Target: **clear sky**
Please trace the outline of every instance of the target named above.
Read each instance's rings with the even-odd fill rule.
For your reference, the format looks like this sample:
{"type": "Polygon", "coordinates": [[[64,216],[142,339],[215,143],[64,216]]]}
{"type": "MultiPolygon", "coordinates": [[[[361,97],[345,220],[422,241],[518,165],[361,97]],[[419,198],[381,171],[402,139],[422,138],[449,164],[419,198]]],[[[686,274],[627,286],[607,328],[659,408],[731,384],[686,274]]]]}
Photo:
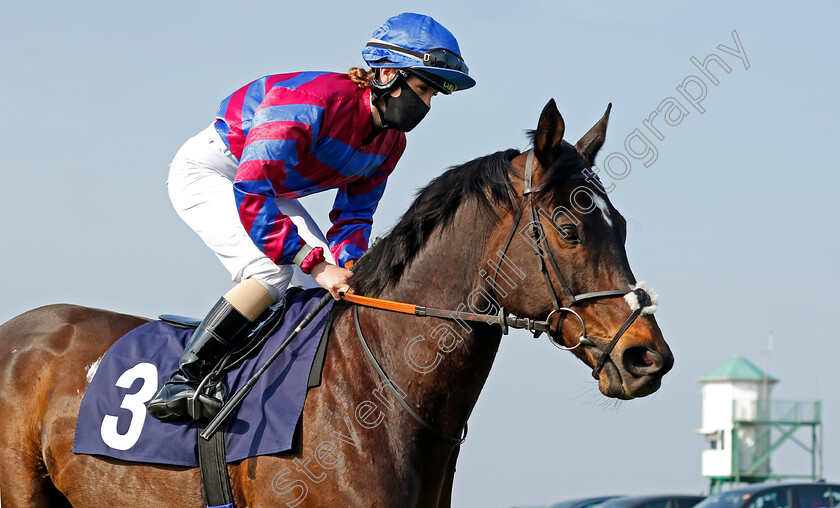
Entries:
{"type": "MultiPolygon", "coordinates": [[[[375,218],[374,234],[383,235],[404,211],[415,191],[449,166],[504,148],[527,148],[524,130],[534,128],[542,105],[554,97],[567,123],[567,138],[574,142],[614,103],[603,159],[614,151],[629,155],[624,143],[639,128],[657,149],[646,161],[633,159],[629,174],[603,178],[615,186],[609,197],[629,221],[628,253],[635,275],[661,294],[657,319],[677,359],[658,394],[620,404],[601,397],[586,367],[569,355],[521,331],[506,337],[472,419],[456,475],[455,504],[464,508],[546,503],[586,495],[703,491],[708,485],[700,475],[700,387],[696,379],[739,353],[780,379],[774,395],[786,400],[822,399],[825,424],[825,477],[840,482],[840,400],[837,396],[838,235],[837,172],[838,4],[834,2],[556,2],[355,1],[351,2],[109,2],[6,1],[0,19],[0,155],[4,194],[0,202],[0,322],[45,303],[68,302],[152,317],[164,312],[201,316],[231,285],[227,272],[171,209],[164,184],[170,159],[186,139],[210,123],[220,100],[239,86],[268,73],[302,70],[340,70],[363,63],[359,51],[374,29],[390,15],[407,10],[429,13],[453,31],[478,85],[471,91],[434,99],[432,112],[414,132],[375,218]],[[677,126],[660,125],[659,140],[642,123],[668,97],[679,99],[689,113],[677,126]],[[691,75],[704,80],[706,97],[694,108],[676,89],[691,75]],[[715,52],[731,68],[729,74],[713,63],[716,86],[689,61],[715,52]],[[736,31],[748,63],[718,47],[737,48],[732,31],[736,31]]],[[[772,459],[777,471],[806,468],[805,453],[793,448],[772,459]]],[[[331,195],[308,199],[305,206],[326,226],[331,195]]],[[[699,84],[687,85],[687,93],[699,94],[699,84]]]]}

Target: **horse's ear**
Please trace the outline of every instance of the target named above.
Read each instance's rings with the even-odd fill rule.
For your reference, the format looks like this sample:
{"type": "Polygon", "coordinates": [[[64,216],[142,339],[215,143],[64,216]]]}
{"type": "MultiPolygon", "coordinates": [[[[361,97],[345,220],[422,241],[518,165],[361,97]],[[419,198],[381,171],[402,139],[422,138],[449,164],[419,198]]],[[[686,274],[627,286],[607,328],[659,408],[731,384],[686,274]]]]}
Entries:
{"type": "Polygon", "coordinates": [[[605,140],[606,131],[610,112],[612,104],[610,103],[601,119],[576,143],[575,147],[587,164],[592,165],[597,154],[603,145],[605,140]]]}
{"type": "Polygon", "coordinates": [[[535,156],[543,167],[548,168],[553,160],[553,154],[559,147],[563,138],[565,127],[564,121],[558,110],[553,98],[546,105],[542,111],[534,137],[534,146],[535,156]]]}

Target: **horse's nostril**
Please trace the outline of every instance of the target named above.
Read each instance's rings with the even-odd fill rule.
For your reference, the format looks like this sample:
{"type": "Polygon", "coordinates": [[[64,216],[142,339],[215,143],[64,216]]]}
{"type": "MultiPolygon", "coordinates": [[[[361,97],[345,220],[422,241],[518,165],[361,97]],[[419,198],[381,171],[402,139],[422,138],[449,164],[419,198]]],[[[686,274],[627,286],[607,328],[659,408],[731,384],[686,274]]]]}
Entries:
{"type": "Polygon", "coordinates": [[[660,371],[664,364],[663,356],[657,351],[644,347],[631,347],[626,349],[623,354],[623,362],[625,369],[633,375],[640,376],[654,374],[660,371]]]}

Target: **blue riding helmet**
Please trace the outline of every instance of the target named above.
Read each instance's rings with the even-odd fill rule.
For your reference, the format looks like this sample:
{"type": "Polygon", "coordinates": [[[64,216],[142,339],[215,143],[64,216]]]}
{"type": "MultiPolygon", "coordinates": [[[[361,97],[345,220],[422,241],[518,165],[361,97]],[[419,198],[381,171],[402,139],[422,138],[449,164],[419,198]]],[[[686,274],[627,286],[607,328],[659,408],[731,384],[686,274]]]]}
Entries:
{"type": "Polygon", "coordinates": [[[403,13],[392,17],[375,31],[362,52],[363,58],[371,68],[403,68],[428,82],[442,93],[449,94],[455,91],[468,89],[475,85],[475,80],[468,75],[468,68],[460,54],[460,49],[457,41],[450,31],[429,16],[412,13],[403,13]]]}

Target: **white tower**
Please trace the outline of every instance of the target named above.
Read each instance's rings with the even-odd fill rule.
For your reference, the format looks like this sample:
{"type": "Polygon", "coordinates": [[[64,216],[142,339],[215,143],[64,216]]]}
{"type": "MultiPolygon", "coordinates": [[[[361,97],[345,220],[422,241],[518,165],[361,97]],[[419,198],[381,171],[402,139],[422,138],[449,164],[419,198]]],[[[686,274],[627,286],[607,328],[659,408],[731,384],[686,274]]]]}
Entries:
{"type": "Polygon", "coordinates": [[[770,449],[770,435],[762,425],[739,425],[739,422],[752,422],[767,421],[771,387],[778,381],[741,356],[736,356],[698,380],[702,385],[702,428],[696,432],[705,436],[710,447],[702,452],[702,475],[711,479],[713,485],[717,482],[738,478],[742,481],[763,481],[770,473],[769,457],[757,463],[770,449]]]}

